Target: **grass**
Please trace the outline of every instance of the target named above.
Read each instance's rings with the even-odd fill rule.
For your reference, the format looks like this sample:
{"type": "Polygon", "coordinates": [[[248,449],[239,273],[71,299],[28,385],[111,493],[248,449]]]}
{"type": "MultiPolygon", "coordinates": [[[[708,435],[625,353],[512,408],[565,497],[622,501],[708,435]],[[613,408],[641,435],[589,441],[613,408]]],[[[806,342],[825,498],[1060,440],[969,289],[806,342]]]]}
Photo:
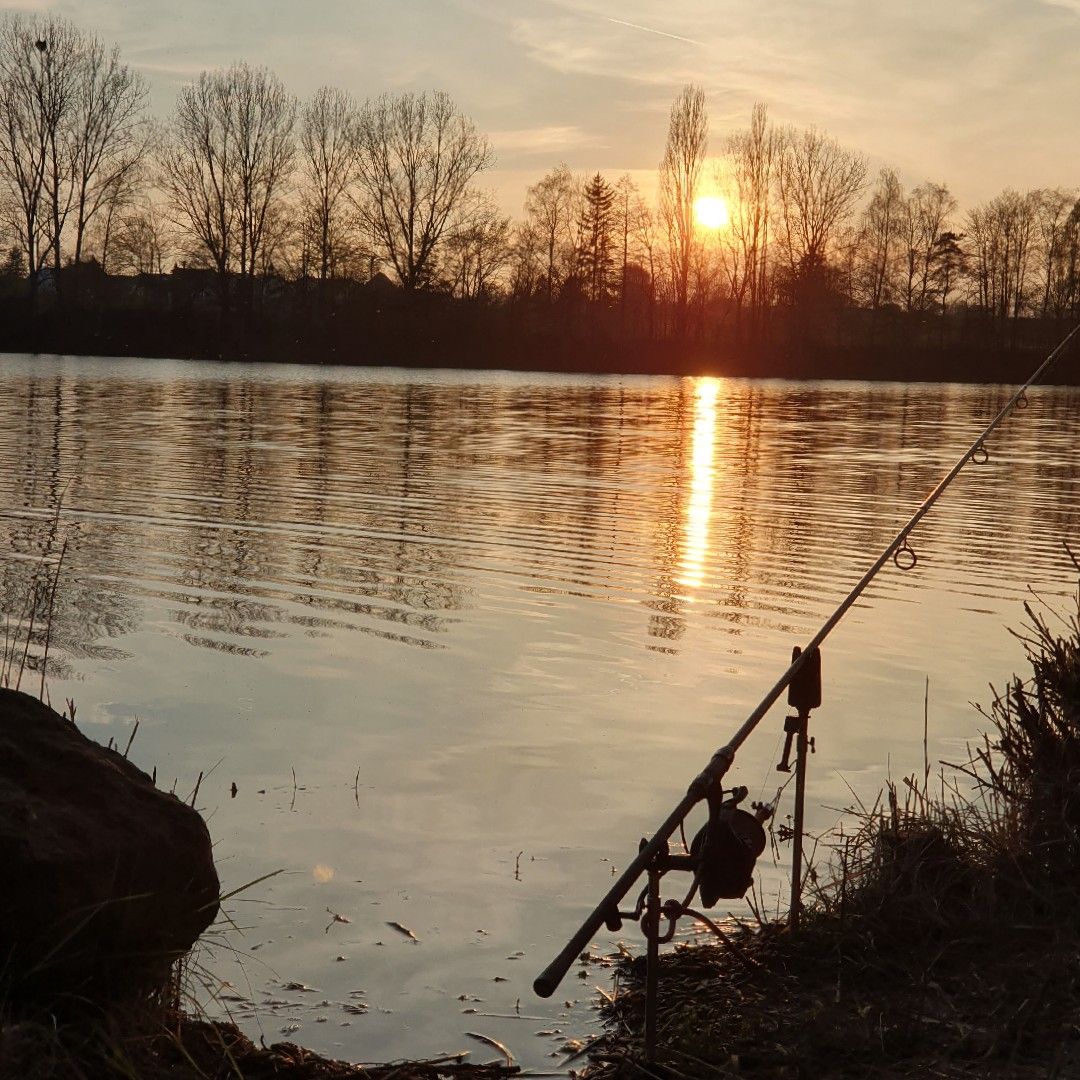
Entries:
{"type": "Polygon", "coordinates": [[[658,1059],[646,1064],[642,1048],[644,986],[641,961],[623,961],[620,993],[602,1006],[607,1030],[584,1075],[592,1080],[622,1077],[894,1077],[983,1078],[1068,1077],[1080,1075],[1080,591],[1073,614],[1055,617],[1044,605],[1026,605],[1027,624],[1021,635],[1032,671],[1027,678],[1013,677],[983,713],[991,728],[968,760],[888,786],[873,806],[853,811],[855,826],[835,835],[829,871],[810,880],[801,929],[791,934],[780,920],[742,927],[735,940],[752,965],[735,962],[730,951],[718,944],[680,946],[661,960],[658,1059]]]}

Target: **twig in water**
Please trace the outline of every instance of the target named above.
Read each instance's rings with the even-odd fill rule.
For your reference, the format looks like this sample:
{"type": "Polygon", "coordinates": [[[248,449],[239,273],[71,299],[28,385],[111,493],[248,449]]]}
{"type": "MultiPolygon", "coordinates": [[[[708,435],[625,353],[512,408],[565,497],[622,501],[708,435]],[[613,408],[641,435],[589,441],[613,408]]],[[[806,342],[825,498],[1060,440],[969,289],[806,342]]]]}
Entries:
{"type": "Polygon", "coordinates": [[[504,1055],[508,1066],[513,1066],[515,1063],[515,1059],[512,1053],[504,1044],[493,1038],[480,1033],[466,1031],[464,1034],[495,1049],[504,1055]]]}
{"type": "Polygon", "coordinates": [[[325,929],[324,933],[328,933],[331,926],[337,923],[349,924],[351,920],[350,918],[342,914],[334,912],[331,908],[327,907],[326,909],[327,913],[331,915],[331,919],[325,929]]]}
{"type": "Polygon", "coordinates": [[[295,768],[291,766],[292,782],[292,796],[290,806],[290,811],[294,810],[297,791],[297,782],[295,768]]]}

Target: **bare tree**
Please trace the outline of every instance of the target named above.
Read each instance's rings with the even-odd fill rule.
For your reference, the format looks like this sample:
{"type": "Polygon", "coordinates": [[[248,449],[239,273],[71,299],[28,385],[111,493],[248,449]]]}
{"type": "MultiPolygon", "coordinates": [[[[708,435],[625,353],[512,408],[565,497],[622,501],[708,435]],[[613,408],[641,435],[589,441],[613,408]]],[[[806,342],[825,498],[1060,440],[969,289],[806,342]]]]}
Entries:
{"type": "Polygon", "coordinates": [[[509,282],[510,296],[515,300],[528,300],[538,293],[543,284],[542,239],[533,222],[525,221],[517,225],[512,234],[509,258],[509,282]]]}
{"type": "Polygon", "coordinates": [[[103,272],[109,273],[113,251],[113,240],[122,217],[134,211],[146,198],[146,191],[152,187],[152,180],[144,163],[121,177],[104,191],[97,211],[87,223],[82,245],[82,256],[89,254],[97,260],[103,272]]]}
{"type": "Polygon", "coordinates": [[[1030,275],[1040,194],[1036,190],[1022,195],[1010,188],[987,203],[973,208],[967,216],[967,232],[971,253],[969,272],[972,278],[975,302],[989,315],[1003,322],[1017,319],[1031,304],[1030,275]]]}
{"type": "Polygon", "coordinates": [[[234,150],[233,119],[235,90],[226,73],[214,74],[203,72],[195,83],[181,89],[173,118],[164,139],[161,155],[162,187],[168,199],[174,223],[195,241],[195,247],[203,251],[218,274],[223,315],[229,308],[228,276],[233,264],[233,249],[237,228],[237,217],[232,178],[234,150]]]}
{"type": "Polygon", "coordinates": [[[1061,307],[1058,301],[1061,295],[1060,283],[1062,276],[1060,272],[1063,262],[1063,253],[1068,249],[1074,208],[1077,204],[1076,192],[1059,188],[1042,190],[1038,194],[1037,225],[1041,259],[1041,314],[1045,317],[1051,314],[1060,317],[1061,307]]]}
{"type": "Polygon", "coordinates": [[[249,282],[254,279],[272,249],[270,225],[280,218],[280,206],[291,177],[295,156],[292,134],[296,116],[296,103],[276,76],[264,69],[238,64],[225,73],[235,88],[233,126],[235,147],[232,182],[237,209],[239,232],[238,252],[241,278],[249,282]]]}
{"type": "Polygon", "coordinates": [[[561,285],[572,271],[575,246],[574,228],[577,220],[581,186],[564,162],[552,170],[528,189],[525,204],[527,225],[537,237],[545,255],[545,275],[547,299],[550,303],[561,285]]]}
{"type": "Polygon", "coordinates": [[[938,238],[948,230],[951,217],[956,212],[957,202],[945,184],[925,183],[914,189],[906,199],[900,225],[904,267],[903,298],[906,311],[923,311],[936,305],[936,298],[932,296],[933,262],[938,238]]]}
{"type": "Polygon", "coordinates": [[[774,127],[769,123],[766,105],[759,103],[753,107],[750,129],[733,135],[728,139],[727,152],[732,168],[734,191],[731,209],[730,243],[732,247],[732,278],[733,292],[741,310],[745,298],[748,310],[751,337],[759,335],[769,292],[768,284],[772,191],[779,150],[779,138],[774,127]]]}
{"type": "Polygon", "coordinates": [[[171,238],[168,223],[160,207],[149,198],[121,213],[113,231],[110,246],[115,256],[115,263],[120,270],[135,274],[162,274],[171,250],[171,238]]]}
{"type": "Polygon", "coordinates": [[[872,311],[893,300],[896,261],[900,243],[901,223],[906,207],[903,189],[895,171],[889,167],[880,171],[877,185],[863,213],[860,225],[861,273],[861,292],[872,311]]]}
{"type": "Polygon", "coordinates": [[[485,193],[471,192],[463,202],[448,232],[441,261],[441,275],[449,291],[456,296],[472,300],[488,298],[495,292],[499,278],[512,257],[510,219],[500,213],[492,198],[485,193]]]}
{"type": "Polygon", "coordinates": [[[629,312],[631,293],[640,300],[643,280],[647,276],[651,287],[655,258],[654,217],[637,186],[629,174],[624,174],[615,184],[614,221],[614,235],[619,268],[618,283],[620,307],[624,324],[629,312]]]}
{"type": "MultiPolygon", "coordinates": [[[[73,99],[72,46],[74,31],[70,24],[56,17],[32,21],[16,16],[7,16],[0,25],[0,173],[12,205],[20,243],[26,254],[31,296],[35,293],[40,270],[60,229],[57,220],[67,215],[51,196],[60,189],[64,177],[71,174],[62,126],[73,99]]],[[[59,247],[56,243],[56,263],[59,267],[59,247]]]]}
{"type": "Polygon", "coordinates": [[[193,237],[219,275],[223,315],[230,308],[228,274],[237,272],[250,300],[253,279],[267,264],[267,253],[276,237],[295,155],[291,136],[297,106],[273,74],[239,63],[225,70],[202,74],[195,83],[182,89],[161,151],[162,183],[175,223],[193,237]]]}
{"type": "Polygon", "coordinates": [[[84,39],[76,80],[75,100],[72,117],[72,172],[74,228],[73,262],[81,262],[86,231],[96,216],[130,189],[145,159],[149,146],[151,129],[146,119],[148,93],[144,79],[120,61],[118,48],[107,49],[96,37],[84,39]]]}
{"type": "Polygon", "coordinates": [[[358,126],[357,167],[359,186],[366,199],[357,201],[358,208],[370,215],[373,231],[403,286],[411,290],[428,284],[434,271],[437,252],[448,225],[475,176],[494,162],[487,141],[444,92],[429,94],[384,95],[363,105],[358,126]]]}
{"type": "Polygon", "coordinates": [[[357,109],[350,96],[338,88],[322,87],[300,111],[300,144],[301,148],[300,185],[301,210],[314,256],[318,279],[324,283],[334,276],[342,260],[348,240],[346,192],[355,178],[356,162],[357,109]]]}
{"type": "Polygon", "coordinates": [[[695,235],[694,206],[707,147],[708,127],[704,93],[700,86],[686,85],[671,108],[665,151],[660,166],[660,191],[661,211],[668,238],[668,254],[675,295],[676,331],[679,336],[685,335],[695,235]]]}
{"type": "Polygon", "coordinates": [[[76,161],[79,141],[76,117],[83,72],[86,44],[85,40],[72,24],[63,19],[50,19],[47,23],[33,28],[42,36],[35,40],[35,47],[42,54],[39,107],[46,136],[46,155],[44,175],[44,192],[48,206],[47,234],[53,262],[54,286],[59,300],[62,290],[60,274],[63,254],[63,235],[75,198],[76,161]]]}
{"type": "Polygon", "coordinates": [[[788,130],[782,133],[777,173],[777,184],[783,232],[783,243],[790,273],[796,277],[803,269],[823,266],[827,263],[829,244],[839,226],[850,216],[865,183],[866,163],[861,155],[843,148],[834,139],[811,127],[802,131],[788,130]]]}
{"type": "Polygon", "coordinates": [[[650,339],[656,337],[656,316],[657,298],[663,283],[660,228],[657,216],[641,199],[637,204],[633,217],[633,233],[640,262],[640,274],[627,274],[630,280],[627,286],[628,295],[635,291],[643,293],[647,311],[647,332],[650,339]]]}
{"type": "Polygon", "coordinates": [[[0,31],[0,75],[4,85],[0,105],[4,134],[0,163],[10,192],[20,206],[21,237],[35,282],[38,270],[51,252],[57,294],[61,289],[60,268],[67,253],[80,262],[88,227],[97,215],[130,187],[130,178],[144,157],[149,129],[145,119],[146,93],[144,81],[119,60],[119,53],[60,18],[28,19],[7,19],[0,31]]]}

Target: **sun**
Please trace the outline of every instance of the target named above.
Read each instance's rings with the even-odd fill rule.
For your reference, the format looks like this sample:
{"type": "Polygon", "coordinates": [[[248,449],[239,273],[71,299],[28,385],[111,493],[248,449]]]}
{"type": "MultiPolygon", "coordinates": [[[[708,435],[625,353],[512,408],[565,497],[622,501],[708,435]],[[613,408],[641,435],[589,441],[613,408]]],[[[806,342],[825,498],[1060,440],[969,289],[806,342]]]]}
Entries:
{"type": "Polygon", "coordinates": [[[727,227],[730,223],[730,214],[726,200],[719,196],[703,196],[696,199],[693,206],[695,219],[698,226],[707,229],[717,230],[727,227]]]}

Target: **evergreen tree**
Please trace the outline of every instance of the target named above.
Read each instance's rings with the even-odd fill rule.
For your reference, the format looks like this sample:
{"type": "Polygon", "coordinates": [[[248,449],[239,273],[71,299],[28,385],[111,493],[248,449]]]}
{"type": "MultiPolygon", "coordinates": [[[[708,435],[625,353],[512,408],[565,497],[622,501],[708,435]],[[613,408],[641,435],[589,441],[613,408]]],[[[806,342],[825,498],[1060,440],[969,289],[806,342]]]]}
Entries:
{"type": "Polygon", "coordinates": [[[579,233],[578,261],[579,273],[586,296],[592,302],[605,302],[611,298],[614,284],[615,212],[616,190],[598,173],[585,185],[579,233]]]}
{"type": "Polygon", "coordinates": [[[17,246],[11,246],[0,270],[0,278],[6,281],[21,281],[26,275],[26,262],[22,250],[17,246]]]}

